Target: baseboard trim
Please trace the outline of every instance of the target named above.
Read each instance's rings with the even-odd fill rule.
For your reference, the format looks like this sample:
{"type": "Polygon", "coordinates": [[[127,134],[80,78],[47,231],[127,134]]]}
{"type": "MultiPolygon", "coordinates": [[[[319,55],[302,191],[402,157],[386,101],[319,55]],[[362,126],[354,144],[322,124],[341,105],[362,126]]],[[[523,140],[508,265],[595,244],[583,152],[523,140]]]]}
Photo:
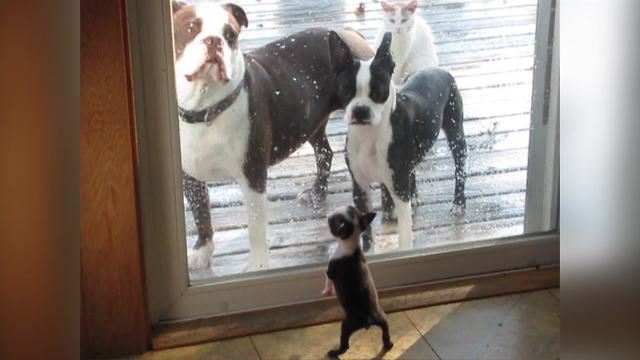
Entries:
{"type": "MultiPolygon", "coordinates": [[[[212,317],[182,322],[156,325],[152,330],[152,349],[158,350],[238,337],[320,324],[340,320],[344,316],[336,298],[236,314],[212,317]]],[[[559,287],[559,266],[550,267],[485,274],[476,276],[443,281],[418,284],[380,291],[379,295],[381,304],[387,313],[421,307],[508,294],[550,288],[559,287]]]]}

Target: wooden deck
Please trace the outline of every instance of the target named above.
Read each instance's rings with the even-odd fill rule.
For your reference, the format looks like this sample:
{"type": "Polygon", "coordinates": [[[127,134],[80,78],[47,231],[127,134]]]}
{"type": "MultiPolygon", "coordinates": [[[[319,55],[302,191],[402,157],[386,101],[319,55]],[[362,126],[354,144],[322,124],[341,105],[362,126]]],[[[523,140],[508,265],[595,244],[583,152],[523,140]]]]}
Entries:
{"type": "MultiPolygon", "coordinates": [[[[521,234],[523,229],[536,14],[536,0],[430,0],[421,2],[420,14],[427,19],[433,29],[441,67],[454,74],[462,92],[465,109],[465,125],[469,154],[467,162],[467,213],[462,219],[456,220],[449,215],[453,197],[453,160],[446,145],[443,134],[417,171],[419,198],[418,205],[414,210],[414,246],[422,248],[446,243],[468,241],[521,234]]],[[[312,148],[307,144],[286,160],[270,169],[268,181],[270,258],[272,268],[324,262],[333,243],[326,224],[325,215],[335,207],[352,203],[350,179],[344,159],[344,144],[347,128],[342,119],[342,112],[335,112],[331,118],[327,130],[334,155],[327,200],[323,207],[314,209],[298,205],[296,194],[311,185],[316,174],[312,148]]],[[[353,11],[360,1],[236,0],[247,11],[250,27],[240,35],[243,50],[250,50],[290,33],[316,26],[348,26],[361,31],[371,42],[383,17],[378,3],[365,0],[366,10],[364,17],[357,17],[353,11]]],[[[211,269],[189,273],[192,281],[202,281],[209,278],[241,272],[247,260],[249,246],[246,227],[246,214],[239,188],[235,183],[220,182],[210,186],[215,232],[214,239],[215,247],[211,269]]],[[[398,244],[394,224],[382,224],[378,218],[373,226],[376,233],[375,253],[393,251],[398,244]]],[[[196,240],[196,232],[191,213],[186,210],[187,241],[189,249],[196,240]]],[[[373,192],[374,208],[379,209],[380,201],[377,190],[373,192]]]]}

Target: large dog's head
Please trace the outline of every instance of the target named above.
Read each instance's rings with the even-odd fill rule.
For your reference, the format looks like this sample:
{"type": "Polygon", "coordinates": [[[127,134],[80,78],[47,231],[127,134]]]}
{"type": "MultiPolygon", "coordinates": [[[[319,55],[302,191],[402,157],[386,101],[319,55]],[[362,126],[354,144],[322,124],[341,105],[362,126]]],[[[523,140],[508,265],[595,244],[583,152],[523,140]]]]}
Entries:
{"type": "Polygon", "coordinates": [[[338,95],[345,107],[345,118],[349,125],[377,125],[382,119],[382,115],[385,110],[392,110],[395,106],[395,90],[392,84],[391,80],[395,65],[390,52],[391,38],[391,32],[386,32],[374,58],[368,61],[357,61],[339,74],[338,81],[338,95]]]}
{"type": "Polygon", "coordinates": [[[180,86],[185,86],[189,83],[202,82],[224,85],[233,79],[242,75],[243,62],[238,40],[241,28],[249,26],[245,12],[240,6],[229,3],[222,5],[207,3],[193,5],[182,1],[172,1],[175,54],[174,52],[176,83],[180,86]]]}

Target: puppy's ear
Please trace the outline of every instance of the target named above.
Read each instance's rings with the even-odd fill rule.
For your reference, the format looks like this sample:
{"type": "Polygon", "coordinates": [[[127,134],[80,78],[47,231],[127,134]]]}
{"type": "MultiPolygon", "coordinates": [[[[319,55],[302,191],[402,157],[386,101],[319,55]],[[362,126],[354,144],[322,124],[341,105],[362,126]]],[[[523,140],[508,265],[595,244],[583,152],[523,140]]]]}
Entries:
{"type": "Polygon", "coordinates": [[[376,216],[376,212],[369,212],[364,214],[360,215],[359,220],[360,231],[365,231],[370,225],[373,221],[376,216]]]}
{"type": "Polygon", "coordinates": [[[172,13],[174,14],[183,7],[189,5],[186,1],[174,0],[172,2],[172,13]]]}
{"type": "Polygon", "coordinates": [[[248,19],[245,12],[243,8],[235,4],[231,3],[227,3],[221,6],[226,9],[236,20],[240,26],[248,27],[248,19]]]}
{"type": "Polygon", "coordinates": [[[384,35],[380,45],[377,50],[376,54],[373,61],[376,64],[371,64],[374,66],[382,66],[391,73],[393,73],[395,66],[390,50],[392,36],[391,32],[386,32],[384,35]]]}

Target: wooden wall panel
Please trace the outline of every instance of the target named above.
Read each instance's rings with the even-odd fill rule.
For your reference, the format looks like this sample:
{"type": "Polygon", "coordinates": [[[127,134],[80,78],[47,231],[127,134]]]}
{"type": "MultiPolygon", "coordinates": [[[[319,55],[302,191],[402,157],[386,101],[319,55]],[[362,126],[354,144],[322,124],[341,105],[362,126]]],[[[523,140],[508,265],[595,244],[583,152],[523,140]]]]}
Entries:
{"type": "Polygon", "coordinates": [[[136,162],[133,99],[126,19],[125,1],[86,0],[81,2],[81,133],[80,146],[81,172],[81,284],[82,288],[81,335],[82,354],[86,357],[105,357],[122,356],[142,352],[148,347],[149,332],[141,241],[136,200],[135,176],[136,162]]]}

